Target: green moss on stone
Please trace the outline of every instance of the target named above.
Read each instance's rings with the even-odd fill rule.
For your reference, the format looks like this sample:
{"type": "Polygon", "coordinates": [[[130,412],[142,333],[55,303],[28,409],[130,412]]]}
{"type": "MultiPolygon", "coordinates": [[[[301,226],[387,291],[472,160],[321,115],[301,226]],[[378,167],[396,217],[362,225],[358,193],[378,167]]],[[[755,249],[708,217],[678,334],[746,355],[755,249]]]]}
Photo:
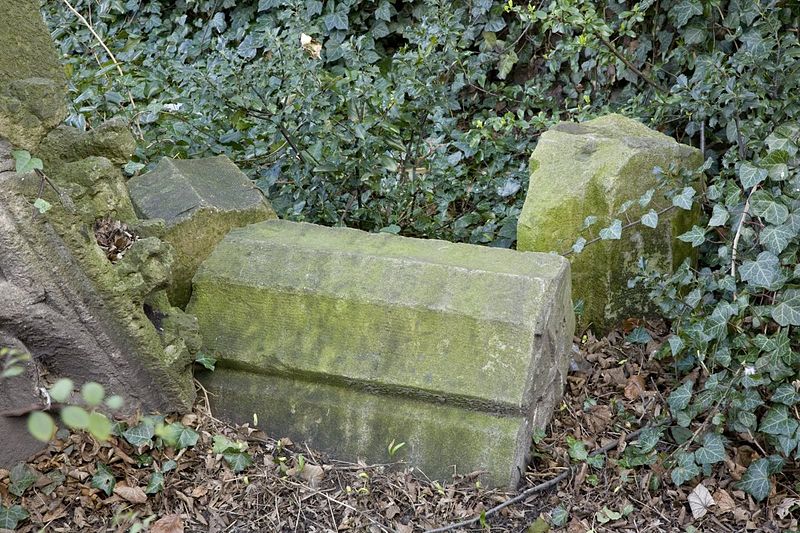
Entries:
{"type": "Polygon", "coordinates": [[[327,451],[337,457],[352,461],[358,458],[372,464],[404,460],[414,465],[432,479],[450,480],[456,465],[459,475],[478,470],[488,472],[481,477],[488,485],[514,486],[525,466],[516,459],[527,454],[515,452],[520,446],[529,447],[528,430],[523,417],[503,417],[475,411],[468,411],[443,404],[425,403],[409,398],[371,393],[340,387],[236,371],[221,368],[211,373],[203,373],[201,379],[211,394],[215,413],[240,423],[252,422],[254,413],[258,416],[259,426],[270,434],[284,436],[327,451]],[[394,457],[389,457],[388,446],[393,441],[407,443],[394,457]]]}
{"type": "MultiPolygon", "coordinates": [[[[669,168],[671,164],[692,168],[703,162],[699,152],[637,122],[618,115],[610,115],[580,124],[561,123],[542,135],[530,161],[531,176],[528,195],[518,223],[518,250],[567,252],[580,235],[585,218],[590,215],[600,217],[596,229],[611,222],[620,206],[627,200],[636,200],[656,183],[653,167],[669,168]]],[[[624,232],[621,240],[602,241],[588,246],[579,254],[571,255],[573,299],[584,301],[583,327],[592,323],[598,331],[604,331],[623,318],[651,313],[653,308],[644,289],[630,289],[626,282],[637,273],[639,256],[645,257],[650,267],[668,270],[691,254],[691,248],[674,238],[690,227],[698,212],[676,211],[664,216],[655,230],[641,226],[624,232]]],[[[626,213],[630,220],[638,219],[646,211],[635,206],[626,213]]],[[[665,207],[656,200],[645,209],[665,207]]]]}

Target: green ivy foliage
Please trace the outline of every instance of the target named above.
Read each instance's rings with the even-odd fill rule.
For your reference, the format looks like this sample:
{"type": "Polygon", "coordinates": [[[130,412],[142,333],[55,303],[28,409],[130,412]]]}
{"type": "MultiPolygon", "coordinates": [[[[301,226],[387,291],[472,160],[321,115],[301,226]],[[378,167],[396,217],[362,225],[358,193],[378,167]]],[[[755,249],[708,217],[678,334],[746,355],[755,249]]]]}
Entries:
{"type": "MultiPolygon", "coordinates": [[[[752,463],[739,486],[761,501],[785,461],[800,458],[797,328],[800,324],[800,163],[800,43],[800,11],[792,0],[566,0],[523,3],[482,0],[459,2],[364,0],[287,0],[235,1],[81,0],[76,3],[119,61],[123,75],[88,30],[59,2],[48,2],[44,11],[64,55],[73,103],[70,122],[82,128],[119,113],[128,115],[142,141],[128,172],[141,171],[162,155],[181,157],[226,154],[249,173],[284,218],[507,247],[514,245],[516,221],[527,189],[527,161],[539,134],[559,119],[587,118],[612,110],[650,122],[655,127],[703,150],[708,160],[701,169],[660,190],[675,209],[703,208],[703,220],[680,238],[698,249],[700,259],[671,273],[651,272],[645,263],[638,282],[646,284],[674,330],[661,356],[672,359],[677,376],[687,375],[668,397],[674,426],[645,432],[621,460],[631,466],[650,465],[661,453],[658,441],[668,435],[678,450],[669,456],[672,482],[679,485],[711,472],[729,453],[725,449],[733,439],[754,441],[767,455],[752,463]],[[688,181],[704,172],[704,181],[688,181]]],[[[574,253],[598,239],[620,239],[627,227],[620,220],[587,220],[587,228],[606,226],[576,242],[574,253]]],[[[639,220],[645,228],[658,226],[660,213],[652,209],[639,220]]],[[[638,202],[645,208],[655,191],[638,202]]]]}

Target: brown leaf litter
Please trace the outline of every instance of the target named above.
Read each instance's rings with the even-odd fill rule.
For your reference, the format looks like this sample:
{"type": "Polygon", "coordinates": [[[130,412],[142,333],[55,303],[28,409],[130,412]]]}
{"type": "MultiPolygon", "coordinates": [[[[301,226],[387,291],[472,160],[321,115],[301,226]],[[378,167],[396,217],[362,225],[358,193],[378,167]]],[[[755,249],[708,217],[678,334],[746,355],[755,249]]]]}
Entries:
{"type": "MultiPolygon", "coordinates": [[[[737,443],[727,461],[716,465],[710,474],[676,488],[659,461],[648,467],[627,465],[622,461],[627,435],[667,412],[665,397],[674,377],[652,356],[666,333],[663,326],[647,324],[653,340],[646,347],[626,344],[623,332],[615,332],[599,340],[589,335],[577,340],[580,350],[566,388],[564,401],[555,414],[546,437],[533,447],[532,459],[520,488],[513,493],[482,487],[476,472],[437,482],[400,463],[370,465],[337,461],[291,440],[271,438],[255,427],[227,425],[213,417],[206,401],[199,401],[193,412],[179,419],[201,435],[196,447],[183,450],[136,448],[120,437],[100,444],[84,433],[63,436],[28,463],[37,479],[21,498],[11,493],[10,472],[0,469],[0,503],[6,507],[20,503],[31,515],[17,527],[19,532],[106,532],[149,531],[155,533],[262,531],[271,532],[328,532],[411,533],[440,528],[486,514],[484,528],[479,520],[451,531],[525,532],[540,516],[549,520],[560,508],[567,511],[562,526],[549,529],[561,533],[613,532],[632,533],[703,531],[708,532],[773,532],[797,530],[800,517],[800,495],[796,483],[797,465],[788,464],[768,502],[758,504],[735,486],[748,463],[761,455],[746,442],[737,443]],[[217,434],[246,441],[255,465],[240,473],[233,473],[221,456],[212,453],[212,437],[217,434]],[[578,465],[571,469],[567,436],[580,440],[590,452],[602,447],[609,449],[602,466],[578,465]],[[91,486],[99,462],[108,466],[118,483],[110,496],[91,486]],[[150,495],[145,491],[153,471],[174,460],[176,466],[164,473],[164,491],[150,495]],[[495,511],[496,507],[535,485],[549,482],[561,474],[563,481],[495,511]]],[[[664,438],[656,448],[663,459],[676,447],[664,438]]]]}

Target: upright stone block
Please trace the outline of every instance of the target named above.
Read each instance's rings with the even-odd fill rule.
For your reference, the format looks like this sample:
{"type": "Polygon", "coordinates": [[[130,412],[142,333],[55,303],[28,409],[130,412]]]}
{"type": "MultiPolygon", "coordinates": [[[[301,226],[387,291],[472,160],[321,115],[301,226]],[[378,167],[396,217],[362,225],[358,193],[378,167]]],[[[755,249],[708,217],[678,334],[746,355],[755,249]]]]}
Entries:
{"type": "MultiPolygon", "coordinates": [[[[581,234],[586,216],[598,216],[600,228],[617,216],[620,206],[631,199],[635,205],[625,215],[634,221],[650,209],[664,207],[655,196],[652,204],[641,210],[635,202],[658,182],[653,167],[669,168],[672,163],[678,167],[693,168],[703,162],[699,151],[651,129],[636,121],[619,115],[609,115],[582,123],[560,123],[542,135],[530,159],[530,180],[528,193],[518,224],[518,250],[562,253],[569,250],[581,234]]],[[[653,229],[638,225],[625,231],[620,240],[601,241],[588,246],[579,254],[571,256],[573,299],[584,301],[583,325],[593,324],[597,331],[605,331],[622,319],[648,313],[652,308],[645,290],[628,288],[628,280],[638,272],[638,259],[644,255],[651,267],[667,270],[676,266],[692,253],[690,245],[677,240],[676,236],[688,230],[698,214],[676,210],[662,216],[657,228],[653,229]]]]}
{"type": "Polygon", "coordinates": [[[30,0],[3,0],[0,4],[0,128],[1,136],[9,140],[15,147],[33,151],[43,136],[66,117],[66,79],[48,30],[41,16],[38,3],[30,0]]]}
{"type": "Polygon", "coordinates": [[[232,230],[197,271],[188,311],[198,317],[205,351],[218,358],[218,369],[203,378],[213,397],[215,412],[238,421],[252,421],[255,412],[261,425],[272,434],[309,442],[340,457],[378,462],[390,460],[387,449],[391,441],[407,443],[395,457],[407,460],[433,478],[450,478],[454,464],[460,474],[485,469],[488,483],[515,486],[525,466],[534,427],[544,427],[561,394],[574,330],[568,263],[562,257],[408,238],[275,220],[232,230]]]}
{"type": "Polygon", "coordinates": [[[174,279],[169,291],[170,302],[176,306],[185,307],[191,293],[191,280],[199,264],[210,254],[214,247],[231,228],[269,219],[276,218],[274,211],[255,185],[225,155],[191,160],[179,160],[163,158],[153,171],[131,179],[128,183],[131,198],[138,216],[147,219],[164,219],[167,231],[163,239],[173,245],[176,251],[176,264],[173,270],[174,279]]]}

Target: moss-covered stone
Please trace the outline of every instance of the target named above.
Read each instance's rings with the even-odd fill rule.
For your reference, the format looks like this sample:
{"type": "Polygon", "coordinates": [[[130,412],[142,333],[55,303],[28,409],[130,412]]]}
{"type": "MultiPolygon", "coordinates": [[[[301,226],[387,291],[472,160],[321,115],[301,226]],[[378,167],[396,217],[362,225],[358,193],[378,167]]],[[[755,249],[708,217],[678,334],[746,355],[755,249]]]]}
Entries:
{"type": "Polygon", "coordinates": [[[66,125],[62,125],[52,130],[42,142],[37,153],[44,161],[46,166],[50,166],[57,162],[72,162],[92,157],[100,156],[106,158],[117,167],[127,162],[135,149],[135,140],[129,129],[129,125],[126,119],[117,117],[109,120],[90,130],[85,132],[66,125]]]}
{"type": "Polygon", "coordinates": [[[191,291],[191,280],[199,264],[210,254],[214,247],[230,229],[277,217],[261,193],[243,173],[225,156],[192,160],[175,160],[164,157],[153,171],[131,179],[127,184],[137,213],[144,219],[164,219],[166,226],[166,232],[163,238],[175,248],[177,261],[174,270],[174,280],[168,292],[173,305],[184,307],[188,302],[191,291]]]}
{"type": "Polygon", "coordinates": [[[521,440],[520,429],[527,426],[526,416],[519,415],[499,416],[495,414],[465,409],[451,404],[421,401],[412,397],[380,394],[354,386],[332,386],[327,383],[285,379],[279,377],[218,367],[214,372],[204,372],[201,378],[213,399],[214,415],[240,423],[252,423],[255,413],[260,426],[276,436],[286,436],[350,461],[363,460],[369,463],[406,461],[420,470],[430,479],[449,480],[454,471],[464,475],[474,469],[488,472],[481,480],[491,485],[507,486],[510,479],[517,479],[524,470],[516,461],[517,455],[526,455],[531,439],[521,440]],[[391,442],[406,444],[392,455],[388,452],[391,442]]]}
{"type": "MultiPolygon", "coordinates": [[[[581,234],[585,217],[593,215],[609,223],[624,202],[637,199],[648,190],[657,186],[653,167],[693,167],[703,162],[699,151],[653,130],[634,120],[618,115],[610,115],[583,123],[560,123],[542,135],[530,159],[531,175],[528,194],[518,223],[518,250],[567,252],[581,234]]],[[[644,256],[651,267],[670,269],[691,254],[691,248],[674,237],[690,228],[696,214],[677,210],[663,216],[656,230],[638,225],[624,232],[621,240],[602,241],[588,246],[580,253],[571,257],[573,298],[585,302],[581,325],[592,325],[602,332],[628,316],[641,316],[653,311],[645,290],[629,288],[627,282],[637,272],[639,257],[644,256]]],[[[639,218],[644,211],[633,208],[626,213],[632,221],[639,218]]],[[[655,201],[646,209],[663,207],[663,203],[655,201]]]]}
{"type": "MultiPolygon", "coordinates": [[[[195,276],[192,299],[187,310],[198,317],[205,351],[218,358],[221,367],[270,377],[271,386],[297,391],[297,401],[315,413],[325,402],[344,401],[352,391],[354,405],[327,408],[337,432],[322,430],[314,434],[315,443],[348,457],[364,456],[370,460],[384,460],[385,443],[364,441],[403,429],[416,440],[431,432],[426,424],[448,411],[448,421],[441,420],[441,434],[433,434],[408,452],[436,476],[444,476],[451,463],[438,461],[437,457],[462,458],[457,464],[461,472],[490,467],[493,483],[514,485],[524,465],[533,427],[544,425],[561,393],[574,325],[570,301],[568,262],[556,256],[408,238],[274,220],[233,230],[223,239],[195,276]],[[474,450],[490,449],[495,458],[483,465],[474,450]],[[339,444],[340,431],[352,432],[352,440],[339,444]],[[428,455],[445,441],[450,452],[428,455]],[[357,428],[350,410],[364,412],[357,428]],[[371,437],[356,435],[372,422],[371,437]],[[404,415],[393,411],[392,405],[408,405],[404,415]],[[318,399],[308,399],[306,391],[320,390],[318,399]],[[459,416],[471,422],[462,427],[459,416]],[[411,427],[416,415],[420,425],[411,427]]],[[[301,434],[292,418],[268,417],[270,432],[301,434]]],[[[254,399],[234,394],[245,406],[254,399]]],[[[252,413],[240,410],[237,415],[248,420],[252,413]]],[[[266,396],[259,401],[272,404],[274,397],[266,396]]],[[[233,391],[236,386],[214,382],[233,391]]]]}
{"type": "Polygon", "coordinates": [[[43,21],[36,2],[28,0],[3,0],[0,4],[0,80],[0,131],[3,137],[19,148],[35,150],[43,136],[66,117],[66,80],[48,31],[43,21]]]}
{"type": "MultiPolygon", "coordinates": [[[[192,352],[199,348],[199,335],[190,318],[175,308],[168,309],[165,328],[157,330],[145,312],[145,305],[168,284],[173,254],[171,247],[151,235],[134,243],[122,261],[114,265],[97,244],[93,227],[97,219],[138,224],[119,165],[127,160],[135,145],[124,121],[113,120],[88,133],[64,126],[52,131],[66,115],[64,75],[35,0],[5,0],[0,3],[0,347],[10,345],[28,352],[52,377],[70,377],[78,384],[95,380],[126,399],[125,410],[173,412],[190,409],[195,396],[191,372],[192,352]],[[24,176],[14,173],[13,148],[25,148],[44,160],[48,182],[32,172],[24,176]],[[52,209],[41,215],[31,205],[39,195],[52,204],[52,209]]],[[[0,447],[0,466],[6,467],[36,451],[30,442],[24,422],[0,417],[0,433],[14,445],[0,447]]],[[[12,389],[11,396],[0,394],[0,412],[11,406],[9,398],[20,396],[12,389]]],[[[40,383],[40,378],[32,375],[31,383],[40,383]]]]}

